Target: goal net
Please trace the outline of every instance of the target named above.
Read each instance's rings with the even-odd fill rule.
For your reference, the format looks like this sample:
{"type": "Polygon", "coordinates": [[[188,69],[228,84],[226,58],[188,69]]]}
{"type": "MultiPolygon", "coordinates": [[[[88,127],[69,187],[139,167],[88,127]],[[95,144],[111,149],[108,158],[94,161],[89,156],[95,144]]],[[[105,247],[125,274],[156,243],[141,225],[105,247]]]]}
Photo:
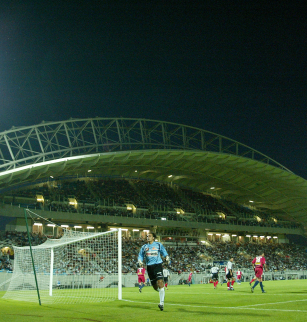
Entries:
{"type": "Polygon", "coordinates": [[[38,292],[40,297],[41,303],[75,303],[98,302],[118,299],[122,299],[121,255],[121,229],[106,232],[96,233],[78,232],[64,229],[64,235],[59,239],[49,239],[44,243],[38,246],[32,246],[33,262],[31,256],[30,247],[14,247],[14,252],[15,256],[13,274],[8,289],[3,298],[26,301],[38,301],[38,292]],[[37,279],[38,291],[36,285],[37,279]]]}

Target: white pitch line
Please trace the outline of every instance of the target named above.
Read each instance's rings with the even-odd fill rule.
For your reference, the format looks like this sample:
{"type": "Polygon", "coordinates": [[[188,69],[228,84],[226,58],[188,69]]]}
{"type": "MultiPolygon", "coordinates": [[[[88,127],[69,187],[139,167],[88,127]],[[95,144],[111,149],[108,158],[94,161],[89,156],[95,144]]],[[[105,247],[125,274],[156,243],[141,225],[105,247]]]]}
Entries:
{"type": "Polygon", "coordinates": [[[298,300],[286,301],[280,302],[266,303],[256,304],[244,306],[237,307],[239,308],[243,308],[247,307],[246,308],[255,306],[268,305],[273,305],[280,304],[291,303],[296,302],[307,301],[307,299],[302,299],[304,300],[298,300]]]}
{"type": "MultiPolygon", "coordinates": [[[[285,296],[285,294],[281,293],[276,294],[272,293],[267,293],[267,295],[263,295],[262,292],[258,293],[252,293],[249,291],[248,291],[244,293],[240,292],[234,292],[236,291],[232,292],[231,293],[232,294],[238,296],[242,296],[246,297],[247,295],[247,293],[254,297],[255,296],[263,296],[261,297],[268,296],[285,296]]],[[[214,294],[213,292],[205,293],[190,293],[190,292],[187,294],[202,295],[211,295],[209,296],[216,295],[220,296],[220,293],[218,293],[214,294]]],[[[301,294],[287,294],[287,296],[306,296],[307,293],[301,294]]],[[[182,292],[173,292],[172,290],[171,294],[182,294],[182,292]]],[[[229,293],[230,295],[230,291],[229,293]]]]}
{"type": "MultiPolygon", "coordinates": [[[[193,305],[181,304],[167,303],[166,306],[178,306],[182,307],[182,306],[186,307],[203,308],[222,309],[231,309],[250,310],[269,311],[289,312],[307,313],[307,310],[299,310],[279,309],[273,309],[257,308],[245,306],[235,307],[218,307],[203,305],[193,305]]],[[[144,302],[128,300],[123,299],[123,301],[131,302],[133,303],[150,304],[154,305],[158,303],[146,302],[144,302]]],[[[269,303],[261,304],[259,305],[274,304],[278,304],[278,302],[276,303],[269,303]]],[[[297,300],[300,301],[307,301],[307,299],[305,300],[297,300]]],[[[286,302],[279,302],[279,304],[282,303],[288,303],[286,302]]],[[[297,302],[295,301],[287,301],[290,302],[297,302]]]]}
{"type": "Polygon", "coordinates": [[[287,312],[292,312],[307,313],[307,310],[298,310],[282,309],[273,309],[257,308],[241,307],[233,307],[231,308],[237,309],[246,310],[244,309],[249,310],[266,311],[270,311],[287,312]]]}

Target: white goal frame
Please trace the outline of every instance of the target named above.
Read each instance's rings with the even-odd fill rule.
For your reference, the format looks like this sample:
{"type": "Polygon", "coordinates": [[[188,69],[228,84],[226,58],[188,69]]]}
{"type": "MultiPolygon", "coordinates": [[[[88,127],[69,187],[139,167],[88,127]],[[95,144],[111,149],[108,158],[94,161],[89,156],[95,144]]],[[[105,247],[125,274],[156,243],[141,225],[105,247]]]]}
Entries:
{"type": "MultiPolygon", "coordinates": [[[[49,271],[49,279],[48,277],[48,273],[42,273],[36,274],[36,270],[34,267],[30,269],[28,264],[27,270],[22,271],[20,267],[20,259],[17,258],[23,251],[29,259],[31,250],[30,246],[20,247],[14,246],[15,259],[14,264],[13,276],[7,291],[3,298],[16,299],[16,300],[33,301],[35,298],[33,288],[33,282],[30,290],[18,286],[25,285],[27,278],[31,279],[38,274],[40,279],[45,281],[37,284],[45,285],[43,286],[44,299],[53,303],[52,298],[56,297],[57,291],[54,290],[56,280],[54,271],[55,263],[55,254],[56,248],[64,247],[74,243],[76,244],[89,242],[89,246],[91,243],[90,239],[94,241],[100,238],[103,239],[113,234],[115,239],[112,241],[113,249],[116,249],[116,237],[117,239],[117,258],[112,257],[112,260],[116,267],[116,260],[117,262],[117,274],[113,273],[106,274],[108,280],[108,275],[112,276],[112,293],[115,298],[103,299],[103,292],[109,287],[111,290],[111,286],[105,286],[103,284],[93,288],[93,294],[99,291],[102,293],[96,296],[100,299],[98,301],[112,300],[116,299],[116,291],[114,290],[116,283],[118,288],[117,297],[118,301],[122,299],[122,231],[120,227],[111,231],[91,233],[89,232],[82,233],[65,229],[62,237],[58,239],[49,239],[43,244],[36,246],[32,246],[32,254],[34,258],[41,252],[47,251],[47,255],[44,253],[46,259],[44,265],[49,271]],[[16,278],[14,278],[14,274],[16,274],[16,278]]],[[[99,275],[94,275],[98,273],[90,273],[86,276],[99,281],[99,275]]],[[[90,301],[90,288],[86,290],[87,301],[90,301]]],[[[40,287],[37,285],[38,289],[36,299],[40,300],[40,287]]],[[[38,256],[35,261],[35,266],[39,266],[38,256]]],[[[71,276],[62,278],[69,280],[71,276]]],[[[80,289],[84,291],[84,288],[80,289]]],[[[66,289],[63,293],[65,294],[66,289]]]]}

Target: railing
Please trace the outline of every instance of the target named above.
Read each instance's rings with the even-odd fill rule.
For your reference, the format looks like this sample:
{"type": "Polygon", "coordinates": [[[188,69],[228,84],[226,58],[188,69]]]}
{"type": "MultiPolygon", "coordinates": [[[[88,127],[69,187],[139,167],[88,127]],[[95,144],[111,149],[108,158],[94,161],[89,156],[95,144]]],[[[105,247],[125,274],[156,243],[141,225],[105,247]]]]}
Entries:
{"type": "MultiPolygon", "coordinates": [[[[168,217],[169,212],[156,212],[153,214],[147,211],[141,213],[137,212],[136,213],[128,212],[126,207],[114,206],[106,206],[102,208],[108,209],[97,213],[91,212],[72,210],[68,208],[63,211],[54,211],[47,207],[42,208],[38,208],[34,205],[22,204],[18,203],[18,204],[9,203],[7,204],[13,207],[33,209],[35,210],[39,209],[45,212],[58,213],[68,213],[85,214],[95,216],[112,216],[118,219],[119,217],[126,218],[142,219],[159,220],[163,221],[165,220],[160,218],[165,218],[169,222],[173,222],[174,224],[177,222],[186,222],[185,218],[181,216],[177,216],[175,213],[168,217]]],[[[235,221],[232,219],[229,221],[225,220],[221,221],[217,221],[213,219],[204,217],[200,221],[200,219],[196,214],[188,220],[191,223],[209,224],[220,225],[227,225],[230,231],[231,229],[240,230],[239,227],[243,228],[256,228],[270,228],[271,234],[276,229],[284,229],[297,230],[302,228],[297,226],[292,223],[286,224],[285,223],[281,224],[267,223],[265,224],[255,225],[256,221],[252,223],[250,222],[245,222],[235,221]]]]}

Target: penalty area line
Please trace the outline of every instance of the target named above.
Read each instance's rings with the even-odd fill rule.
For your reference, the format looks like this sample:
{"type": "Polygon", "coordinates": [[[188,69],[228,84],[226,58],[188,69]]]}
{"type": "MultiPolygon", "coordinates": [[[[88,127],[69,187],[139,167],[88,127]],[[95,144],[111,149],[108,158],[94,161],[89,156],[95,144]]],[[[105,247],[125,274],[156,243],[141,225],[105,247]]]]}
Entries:
{"type": "MultiPolygon", "coordinates": [[[[290,312],[307,313],[307,310],[301,310],[281,309],[273,309],[271,308],[269,309],[257,307],[258,308],[246,306],[232,307],[219,307],[204,305],[193,305],[183,304],[167,303],[166,306],[178,306],[183,307],[202,308],[223,309],[231,309],[248,310],[269,311],[290,312]]],[[[122,299],[122,301],[131,302],[131,303],[150,304],[154,305],[158,303],[149,302],[145,302],[137,301],[122,299]]],[[[268,303],[262,304],[258,304],[261,305],[280,304],[284,303],[293,302],[297,302],[295,301],[290,301],[286,302],[268,303]]],[[[306,301],[304,300],[297,300],[300,301],[306,301]]]]}

